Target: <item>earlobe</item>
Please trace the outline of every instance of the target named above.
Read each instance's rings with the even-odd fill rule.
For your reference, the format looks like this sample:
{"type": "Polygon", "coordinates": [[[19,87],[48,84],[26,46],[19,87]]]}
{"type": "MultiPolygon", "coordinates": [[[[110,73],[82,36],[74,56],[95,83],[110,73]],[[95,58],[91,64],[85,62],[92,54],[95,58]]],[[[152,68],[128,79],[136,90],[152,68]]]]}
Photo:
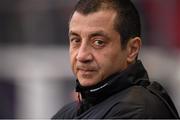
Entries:
{"type": "Polygon", "coordinates": [[[137,57],[141,47],[142,42],[141,44],[141,38],[139,37],[134,37],[136,38],[132,38],[131,41],[130,39],[127,45],[127,53],[128,51],[127,60],[128,64],[132,63],[136,60],[136,56],[137,57]]]}

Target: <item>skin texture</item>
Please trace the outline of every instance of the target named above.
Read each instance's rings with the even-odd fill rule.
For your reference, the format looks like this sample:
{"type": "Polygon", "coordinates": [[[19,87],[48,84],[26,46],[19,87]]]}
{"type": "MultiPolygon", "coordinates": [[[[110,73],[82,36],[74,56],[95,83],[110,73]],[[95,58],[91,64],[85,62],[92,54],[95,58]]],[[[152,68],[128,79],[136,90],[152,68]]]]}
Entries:
{"type": "Polygon", "coordinates": [[[141,41],[139,37],[133,39],[128,42],[126,49],[122,49],[120,40],[121,40],[120,34],[114,29],[114,21],[116,16],[116,12],[112,10],[100,10],[100,11],[86,15],[76,12],[73,15],[70,21],[69,28],[69,34],[70,46],[69,48],[71,64],[73,72],[79,81],[82,86],[91,86],[95,85],[109,76],[114,73],[119,72],[127,68],[129,64],[133,63],[139,51],[140,45],[141,45],[141,41]]]}

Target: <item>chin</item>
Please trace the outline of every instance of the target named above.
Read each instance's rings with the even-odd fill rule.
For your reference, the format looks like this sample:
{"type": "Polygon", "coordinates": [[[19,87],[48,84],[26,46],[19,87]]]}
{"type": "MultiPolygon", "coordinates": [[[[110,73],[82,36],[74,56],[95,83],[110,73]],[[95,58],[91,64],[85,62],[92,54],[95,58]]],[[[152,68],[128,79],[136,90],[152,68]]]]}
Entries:
{"type": "Polygon", "coordinates": [[[80,85],[84,87],[87,87],[92,86],[97,84],[97,82],[94,82],[97,80],[87,79],[79,79],[80,85]]]}

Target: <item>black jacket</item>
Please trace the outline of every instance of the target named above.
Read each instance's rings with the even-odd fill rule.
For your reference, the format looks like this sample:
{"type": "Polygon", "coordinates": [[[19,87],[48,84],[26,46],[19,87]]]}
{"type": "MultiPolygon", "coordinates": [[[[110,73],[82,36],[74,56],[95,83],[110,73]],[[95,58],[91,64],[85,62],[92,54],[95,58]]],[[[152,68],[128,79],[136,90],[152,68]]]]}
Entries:
{"type": "Polygon", "coordinates": [[[102,119],[125,118],[179,118],[178,114],[174,105],[170,98],[161,85],[156,82],[150,83],[147,73],[140,61],[137,61],[135,64],[131,65],[124,71],[120,73],[117,73],[109,77],[105,80],[95,86],[89,87],[82,87],[79,83],[77,79],[76,91],[81,93],[82,97],[82,101],[76,101],[63,107],[59,112],[54,115],[53,119],[73,119],[71,118],[80,119],[102,119]]]}

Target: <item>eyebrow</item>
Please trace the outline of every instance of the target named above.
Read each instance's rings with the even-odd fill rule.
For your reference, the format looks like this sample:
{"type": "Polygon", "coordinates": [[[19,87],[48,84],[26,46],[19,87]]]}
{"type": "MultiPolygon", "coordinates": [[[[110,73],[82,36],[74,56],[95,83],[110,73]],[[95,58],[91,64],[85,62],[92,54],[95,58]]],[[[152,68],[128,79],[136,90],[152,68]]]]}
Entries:
{"type": "Polygon", "coordinates": [[[80,36],[78,34],[72,31],[70,31],[68,35],[71,36],[71,35],[78,36],[80,36]]]}
{"type": "MultiPolygon", "coordinates": [[[[88,37],[102,36],[107,37],[105,38],[110,39],[110,36],[108,34],[101,30],[97,31],[95,31],[89,34],[88,37]]],[[[74,35],[75,36],[79,36],[79,34],[75,32],[71,31],[69,32],[69,36],[74,35]]]]}
{"type": "Polygon", "coordinates": [[[89,36],[89,37],[102,36],[106,37],[107,39],[111,39],[110,38],[107,33],[104,33],[106,32],[99,30],[101,31],[96,31],[91,33],[89,36]]]}

